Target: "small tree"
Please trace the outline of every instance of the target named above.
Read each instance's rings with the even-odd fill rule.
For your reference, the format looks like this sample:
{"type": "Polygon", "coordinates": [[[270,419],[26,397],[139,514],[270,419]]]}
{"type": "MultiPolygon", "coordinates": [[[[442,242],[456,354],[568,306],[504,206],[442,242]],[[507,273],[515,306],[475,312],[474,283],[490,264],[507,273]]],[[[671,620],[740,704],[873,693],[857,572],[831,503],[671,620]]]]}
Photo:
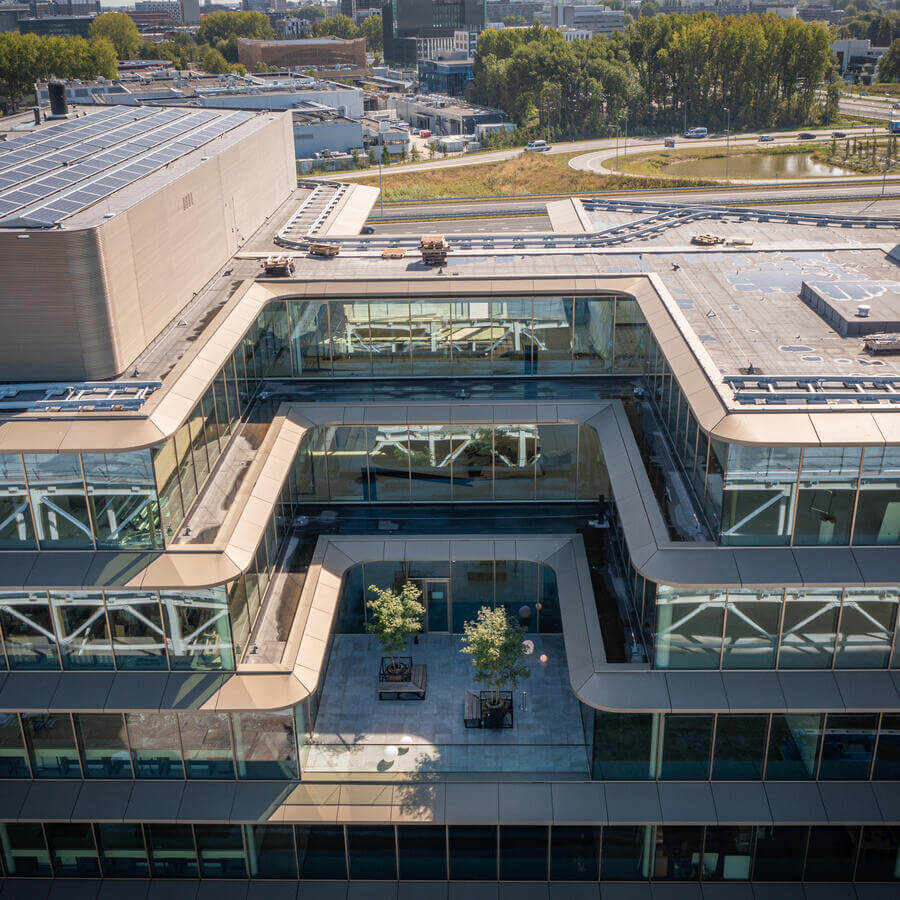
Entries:
{"type": "Polygon", "coordinates": [[[421,631],[424,606],[420,603],[421,591],[412,583],[407,581],[398,592],[390,588],[383,589],[371,584],[370,589],[376,596],[366,604],[370,614],[367,630],[378,638],[385,653],[389,655],[391,660],[389,668],[392,674],[397,674],[404,668],[397,660],[397,655],[405,649],[410,638],[421,631]]]}
{"type": "Polygon", "coordinates": [[[476,620],[465,622],[461,651],[472,658],[476,681],[486,686],[492,693],[490,704],[495,707],[500,705],[499,691],[507,684],[513,691],[521,680],[528,677],[530,673],[524,662],[525,651],[523,644],[525,629],[510,620],[503,607],[492,608],[483,605],[478,611],[476,620]]]}

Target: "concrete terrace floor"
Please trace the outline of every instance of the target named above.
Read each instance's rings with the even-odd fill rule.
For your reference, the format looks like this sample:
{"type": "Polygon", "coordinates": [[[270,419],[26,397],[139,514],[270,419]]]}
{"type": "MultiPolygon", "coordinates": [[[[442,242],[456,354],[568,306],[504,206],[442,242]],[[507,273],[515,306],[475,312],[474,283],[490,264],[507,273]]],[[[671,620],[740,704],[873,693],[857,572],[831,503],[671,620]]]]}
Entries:
{"type": "Polygon", "coordinates": [[[460,652],[459,635],[425,634],[410,649],[415,663],[427,665],[427,695],[422,701],[378,701],[377,679],[382,651],[372,635],[335,635],[316,724],[303,770],[304,774],[450,775],[454,774],[551,773],[590,777],[579,704],[570,687],[562,635],[531,635],[536,647],[528,662],[531,673],[515,692],[515,723],[512,729],[492,730],[464,728],[464,691],[480,689],[473,680],[471,660],[460,652]],[[393,744],[400,748],[400,757],[390,765],[383,761],[384,746],[393,744]],[[547,667],[541,667],[537,659],[542,652],[550,657],[547,667]],[[522,691],[527,692],[527,710],[521,711],[522,691]]]}

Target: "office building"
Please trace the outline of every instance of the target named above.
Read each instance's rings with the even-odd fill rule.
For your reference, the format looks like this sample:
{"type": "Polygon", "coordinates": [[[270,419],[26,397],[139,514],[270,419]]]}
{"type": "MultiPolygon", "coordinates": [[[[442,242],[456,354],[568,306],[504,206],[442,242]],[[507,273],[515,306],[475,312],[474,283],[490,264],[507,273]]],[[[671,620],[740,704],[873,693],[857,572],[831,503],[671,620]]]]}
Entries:
{"type": "Polygon", "coordinates": [[[286,68],[334,68],[339,66],[360,70],[366,69],[366,47],[364,38],[342,39],[330,37],[290,40],[254,40],[238,38],[238,59],[251,72],[259,62],[286,68]]]}
{"type": "Polygon", "coordinates": [[[674,209],[665,217],[632,200],[549,203],[550,232],[452,234],[445,265],[424,265],[407,235],[359,235],[378,193],[373,187],[296,181],[289,113],[116,107],[45,124],[0,145],[0,255],[7,286],[0,309],[0,560],[0,854],[4,897],[270,897],[854,898],[896,897],[900,865],[900,649],[897,645],[900,439],[897,358],[867,351],[862,340],[899,317],[898,221],[826,217],[815,211],[674,209]],[[459,633],[487,606],[522,626],[522,681],[486,715],[459,633]],[[383,652],[368,628],[372,591],[412,582],[422,591],[422,632],[407,650],[416,682],[382,679],[383,652]],[[692,249],[691,235],[713,228],[743,243],[692,249]],[[275,251],[292,257],[292,275],[264,274],[259,261],[275,251]],[[338,244],[337,258],[311,257],[310,240],[338,244]]]}
{"type": "Polygon", "coordinates": [[[42,36],[79,36],[87,38],[90,36],[90,26],[94,17],[93,15],[74,15],[70,16],[60,15],[46,16],[38,18],[22,18],[18,20],[18,30],[24,34],[30,33],[42,36]]]}
{"type": "Polygon", "coordinates": [[[474,77],[472,59],[450,59],[428,60],[419,59],[418,66],[419,89],[426,93],[436,93],[460,97],[464,96],[466,87],[474,77]]]}
{"type": "Polygon", "coordinates": [[[392,0],[383,6],[382,15],[385,61],[414,67],[418,58],[423,58],[423,53],[451,49],[455,31],[463,30],[478,33],[486,27],[485,0],[397,0],[392,0]]]}
{"type": "Polygon", "coordinates": [[[609,35],[616,31],[623,32],[625,27],[624,10],[611,10],[598,6],[580,5],[556,2],[552,5],[550,23],[553,27],[586,31],[595,34],[609,35]]]}

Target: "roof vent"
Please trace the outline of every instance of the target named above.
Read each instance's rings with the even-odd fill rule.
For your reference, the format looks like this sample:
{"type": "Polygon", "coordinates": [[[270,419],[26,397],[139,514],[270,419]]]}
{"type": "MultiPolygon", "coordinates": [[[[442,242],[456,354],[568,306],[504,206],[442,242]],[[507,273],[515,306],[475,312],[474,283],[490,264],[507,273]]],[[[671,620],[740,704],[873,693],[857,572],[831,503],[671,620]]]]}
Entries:
{"type": "Polygon", "coordinates": [[[857,308],[856,316],[862,318],[868,318],[870,313],[871,307],[867,304],[859,304],[857,308]]]}

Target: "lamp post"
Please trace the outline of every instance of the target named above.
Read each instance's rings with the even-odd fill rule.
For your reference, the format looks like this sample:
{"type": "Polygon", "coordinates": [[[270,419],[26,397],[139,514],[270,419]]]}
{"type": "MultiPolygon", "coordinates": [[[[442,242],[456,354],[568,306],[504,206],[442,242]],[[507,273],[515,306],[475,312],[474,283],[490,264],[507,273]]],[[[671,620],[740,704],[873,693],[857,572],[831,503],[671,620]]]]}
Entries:
{"type": "Polygon", "coordinates": [[[379,155],[378,159],[379,171],[379,198],[380,202],[381,218],[383,219],[384,216],[383,199],[382,166],[382,155],[379,155]]]}
{"type": "Polygon", "coordinates": [[[624,120],[624,134],[623,157],[623,166],[627,156],[627,129],[628,119],[627,114],[622,113],[621,116],[624,120]]]}
{"type": "Polygon", "coordinates": [[[621,126],[618,124],[615,125],[616,131],[616,160],[615,164],[616,170],[618,170],[619,160],[619,137],[621,126]]]}
{"type": "Polygon", "coordinates": [[[728,181],[729,158],[730,140],[730,109],[727,107],[723,107],[723,110],[726,114],[726,151],[725,174],[725,181],[728,181]]]}

